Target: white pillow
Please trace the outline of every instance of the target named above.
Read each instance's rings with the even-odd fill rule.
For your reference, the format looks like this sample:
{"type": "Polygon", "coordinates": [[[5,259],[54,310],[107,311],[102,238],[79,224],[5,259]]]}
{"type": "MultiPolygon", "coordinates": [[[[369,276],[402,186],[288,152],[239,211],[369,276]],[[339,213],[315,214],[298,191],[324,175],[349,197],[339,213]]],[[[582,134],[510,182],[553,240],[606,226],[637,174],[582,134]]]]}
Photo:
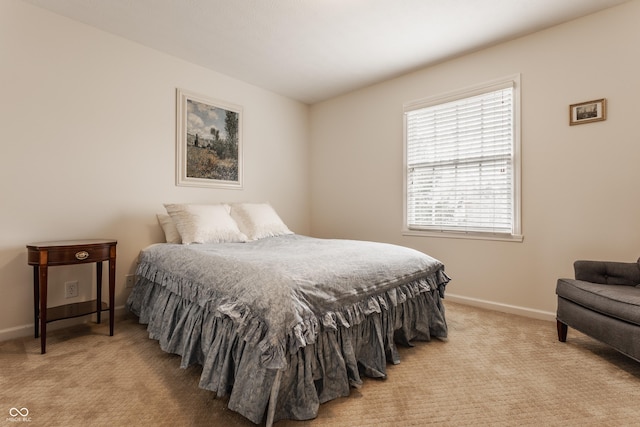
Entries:
{"type": "Polygon", "coordinates": [[[231,217],[229,213],[230,209],[228,205],[221,204],[211,205],[187,204],[165,204],[166,211],[171,217],[181,237],[183,244],[203,243],[245,242],[247,238],[239,229],[236,223],[231,217]]]}
{"type": "Polygon", "coordinates": [[[241,203],[231,205],[231,216],[236,222],[241,232],[245,234],[249,240],[257,240],[262,238],[282,235],[287,234],[294,234],[283,222],[276,212],[269,203],[241,203]]]}
{"type": "Polygon", "coordinates": [[[181,237],[170,215],[166,214],[157,214],[157,218],[163,230],[165,237],[165,241],[168,243],[175,243],[180,244],[182,241],[181,237]]]}

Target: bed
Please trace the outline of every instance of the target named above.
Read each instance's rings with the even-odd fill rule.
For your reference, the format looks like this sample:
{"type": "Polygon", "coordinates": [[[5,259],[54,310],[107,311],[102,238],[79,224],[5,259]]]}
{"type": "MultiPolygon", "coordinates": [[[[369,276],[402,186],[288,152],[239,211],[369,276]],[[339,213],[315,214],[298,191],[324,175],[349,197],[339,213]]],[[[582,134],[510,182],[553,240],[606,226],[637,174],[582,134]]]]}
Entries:
{"type": "MultiPolygon", "coordinates": [[[[194,227],[198,216],[209,218],[196,208],[179,206],[180,215],[166,207],[182,241],[178,243],[164,227],[168,242],[151,245],[141,251],[136,272],[136,283],[127,301],[127,308],[147,326],[150,338],[158,340],[162,350],[180,355],[182,368],[196,363],[203,367],[199,386],[228,399],[228,407],[257,424],[264,422],[269,425],[280,419],[306,420],[316,417],[320,404],[349,394],[351,387],[360,387],[363,377],[386,378],[386,363],[400,363],[396,343],[410,345],[411,340],[429,340],[434,337],[447,338],[447,328],[442,300],[448,279],[441,262],[416,250],[390,244],[351,240],[314,238],[292,233],[268,204],[244,204],[225,208],[234,222],[225,219],[236,237],[219,239],[220,232],[203,232],[202,221],[194,227]],[[184,209],[200,212],[185,220],[184,209]]],[[[214,227],[219,227],[220,218],[216,218],[214,227]]]]}

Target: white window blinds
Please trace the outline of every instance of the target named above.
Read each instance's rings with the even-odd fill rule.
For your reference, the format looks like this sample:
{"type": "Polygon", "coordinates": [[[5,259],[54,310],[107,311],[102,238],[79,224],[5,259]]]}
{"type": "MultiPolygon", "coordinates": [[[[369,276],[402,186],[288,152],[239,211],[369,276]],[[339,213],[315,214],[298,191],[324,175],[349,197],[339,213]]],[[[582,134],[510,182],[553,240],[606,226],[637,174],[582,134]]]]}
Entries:
{"type": "Polygon", "coordinates": [[[406,227],[411,230],[503,234],[512,235],[518,233],[516,215],[514,119],[514,83],[509,81],[451,100],[419,104],[405,108],[406,194],[406,227]]]}

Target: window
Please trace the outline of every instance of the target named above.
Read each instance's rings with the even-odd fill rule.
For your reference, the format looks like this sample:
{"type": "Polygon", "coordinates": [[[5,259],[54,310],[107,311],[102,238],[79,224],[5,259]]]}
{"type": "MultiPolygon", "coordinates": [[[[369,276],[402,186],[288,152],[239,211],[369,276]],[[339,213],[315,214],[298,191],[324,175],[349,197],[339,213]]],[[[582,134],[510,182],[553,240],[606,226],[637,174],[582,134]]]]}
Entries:
{"type": "Polygon", "coordinates": [[[506,78],[445,95],[404,104],[405,128],[405,233],[491,239],[522,240],[520,233],[519,152],[519,75],[506,78]]]}

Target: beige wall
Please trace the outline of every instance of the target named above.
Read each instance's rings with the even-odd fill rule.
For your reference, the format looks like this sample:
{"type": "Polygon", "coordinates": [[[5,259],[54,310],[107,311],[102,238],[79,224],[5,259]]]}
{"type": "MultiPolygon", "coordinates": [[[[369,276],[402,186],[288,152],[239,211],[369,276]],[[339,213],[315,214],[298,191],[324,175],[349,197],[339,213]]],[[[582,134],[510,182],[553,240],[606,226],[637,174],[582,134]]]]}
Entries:
{"type": "Polygon", "coordinates": [[[453,280],[447,290],[451,299],[551,319],[555,310],[555,282],[558,277],[572,276],[572,262],[578,258],[634,261],[640,254],[640,198],[636,192],[640,176],[640,128],[638,124],[640,57],[638,50],[640,43],[640,1],[636,0],[618,7],[450,61],[312,106],[311,110],[312,206],[312,232],[319,236],[387,241],[413,247],[441,259],[453,280]],[[402,106],[404,102],[438,94],[521,72],[522,90],[522,217],[524,241],[520,243],[402,236],[402,106]],[[608,98],[609,116],[607,121],[570,127],[567,122],[569,104],[600,98],[608,98]]]}
{"type": "MultiPolygon", "coordinates": [[[[0,339],[32,333],[32,271],[27,265],[25,244],[35,241],[97,237],[117,238],[118,242],[117,289],[117,306],[122,307],[128,294],[124,286],[124,276],[134,271],[136,258],[140,249],[163,238],[154,216],[169,202],[270,201],[291,228],[300,233],[309,233],[308,106],[163,54],[15,0],[1,0],[0,5],[0,176],[2,206],[0,212],[0,339]],[[175,92],[177,87],[242,106],[244,110],[244,190],[175,187],[175,92]]],[[[55,304],[70,301],[62,299],[64,281],[80,280],[81,296],[90,295],[94,269],[82,267],[53,267],[50,272],[50,303],[55,304]]]]}

